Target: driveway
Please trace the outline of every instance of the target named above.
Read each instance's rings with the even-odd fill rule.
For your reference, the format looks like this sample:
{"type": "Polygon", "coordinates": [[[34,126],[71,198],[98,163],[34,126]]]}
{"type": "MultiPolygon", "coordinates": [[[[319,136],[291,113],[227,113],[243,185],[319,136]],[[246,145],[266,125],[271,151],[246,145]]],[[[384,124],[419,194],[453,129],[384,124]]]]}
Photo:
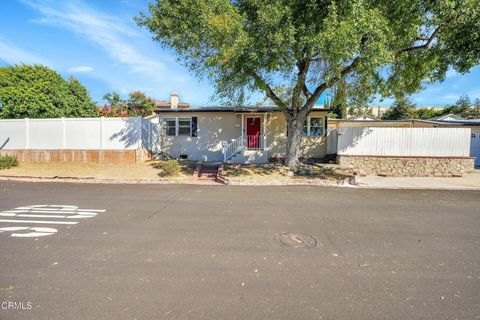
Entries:
{"type": "Polygon", "coordinates": [[[0,181],[0,319],[366,319],[471,319],[480,316],[480,191],[383,190],[307,187],[231,187],[172,185],[112,185],[8,182],[0,181]],[[298,235],[286,239],[293,247],[278,242],[278,234],[285,232],[308,235],[317,240],[314,248],[295,247],[314,244],[298,235]]]}

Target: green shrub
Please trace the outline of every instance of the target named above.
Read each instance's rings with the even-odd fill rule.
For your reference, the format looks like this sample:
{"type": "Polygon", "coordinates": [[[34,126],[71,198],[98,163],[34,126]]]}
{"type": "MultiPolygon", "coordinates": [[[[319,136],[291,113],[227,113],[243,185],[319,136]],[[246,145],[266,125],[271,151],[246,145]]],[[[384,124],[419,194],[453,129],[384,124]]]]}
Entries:
{"type": "Polygon", "coordinates": [[[164,162],[163,162],[161,166],[163,176],[175,176],[179,175],[181,168],[181,167],[178,161],[176,160],[168,160],[164,162]]]}
{"type": "Polygon", "coordinates": [[[18,160],[16,156],[4,155],[6,156],[0,156],[0,170],[3,169],[8,169],[14,167],[16,167],[18,164],[18,160]]]}

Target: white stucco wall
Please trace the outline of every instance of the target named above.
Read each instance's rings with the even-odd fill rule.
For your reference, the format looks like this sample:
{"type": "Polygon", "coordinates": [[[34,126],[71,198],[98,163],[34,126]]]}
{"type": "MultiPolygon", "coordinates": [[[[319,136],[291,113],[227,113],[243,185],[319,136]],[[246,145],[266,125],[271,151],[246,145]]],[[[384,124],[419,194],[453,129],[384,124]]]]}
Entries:
{"type": "Polygon", "coordinates": [[[196,161],[223,161],[222,146],[222,141],[230,141],[237,138],[241,135],[241,116],[232,112],[180,112],[176,113],[165,113],[160,115],[160,122],[162,125],[165,118],[180,117],[198,117],[197,130],[197,137],[179,136],[166,136],[163,125],[160,130],[161,144],[160,150],[174,157],[178,157],[183,154],[188,155],[188,159],[196,161]]]}
{"type": "MultiPolygon", "coordinates": [[[[159,115],[160,131],[160,150],[174,157],[178,157],[181,155],[187,155],[189,160],[198,161],[223,161],[222,146],[223,141],[229,142],[241,136],[241,123],[242,115],[237,113],[229,112],[164,112],[159,115]],[[176,117],[198,117],[197,132],[197,137],[177,136],[166,136],[163,126],[163,122],[165,118],[173,118],[176,117]]],[[[285,152],[286,142],[286,123],[283,114],[279,112],[268,113],[267,122],[267,139],[268,157],[283,157],[285,152]]],[[[326,155],[327,149],[326,137],[305,137],[302,142],[301,155],[303,157],[320,158],[326,155]]],[[[312,112],[310,116],[326,116],[326,112],[312,112]]],[[[263,118],[264,114],[262,112],[261,126],[262,130],[261,135],[263,135],[263,118]]],[[[244,120],[250,115],[245,114],[244,120]]],[[[154,118],[151,122],[156,122],[154,118]]]]}

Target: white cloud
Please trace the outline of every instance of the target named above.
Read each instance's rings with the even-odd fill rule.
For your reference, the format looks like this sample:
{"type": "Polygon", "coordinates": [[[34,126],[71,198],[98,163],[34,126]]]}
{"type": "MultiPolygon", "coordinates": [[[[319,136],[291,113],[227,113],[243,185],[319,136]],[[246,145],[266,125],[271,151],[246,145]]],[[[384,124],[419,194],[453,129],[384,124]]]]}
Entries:
{"type": "Polygon", "coordinates": [[[33,64],[52,65],[46,60],[36,55],[31,53],[25,49],[19,47],[9,42],[4,39],[0,38],[0,58],[5,62],[11,64],[19,64],[23,63],[28,64],[33,64]]]}
{"type": "Polygon", "coordinates": [[[77,67],[72,67],[67,70],[68,72],[73,73],[89,73],[93,71],[95,69],[89,66],[75,66],[77,67]]]}
{"type": "Polygon", "coordinates": [[[147,76],[152,80],[158,82],[164,82],[166,73],[164,64],[146,54],[136,46],[138,39],[142,34],[136,28],[132,28],[124,19],[117,17],[108,15],[94,10],[79,2],[53,2],[40,0],[36,1],[32,0],[22,0],[22,2],[35,9],[43,15],[41,18],[35,20],[36,23],[48,24],[58,27],[67,28],[84,37],[107,52],[109,56],[117,62],[129,66],[131,72],[137,73],[147,76]]]}
{"type": "Polygon", "coordinates": [[[459,73],[453,69],[449,69],[446,73],[446,78],[450,78],[455,77],[460,75],[460,73],[459,73]]]}

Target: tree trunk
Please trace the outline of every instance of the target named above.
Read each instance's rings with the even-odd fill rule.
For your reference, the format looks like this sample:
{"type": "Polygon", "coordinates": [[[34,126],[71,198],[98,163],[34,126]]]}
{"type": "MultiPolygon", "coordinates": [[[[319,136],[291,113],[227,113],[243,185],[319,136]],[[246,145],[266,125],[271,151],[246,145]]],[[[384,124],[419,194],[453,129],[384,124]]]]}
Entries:
{"type": "Polygon", "coordinates": [[[302,134],[304,123],[306,117],[299,113],[291,116],[291,118],[287,120],[288,135],[287,139],[287,143],[285,155],[285,165],[291,168],[295,168],[299,164],[300,146],[302,138],[302,134]]]}

